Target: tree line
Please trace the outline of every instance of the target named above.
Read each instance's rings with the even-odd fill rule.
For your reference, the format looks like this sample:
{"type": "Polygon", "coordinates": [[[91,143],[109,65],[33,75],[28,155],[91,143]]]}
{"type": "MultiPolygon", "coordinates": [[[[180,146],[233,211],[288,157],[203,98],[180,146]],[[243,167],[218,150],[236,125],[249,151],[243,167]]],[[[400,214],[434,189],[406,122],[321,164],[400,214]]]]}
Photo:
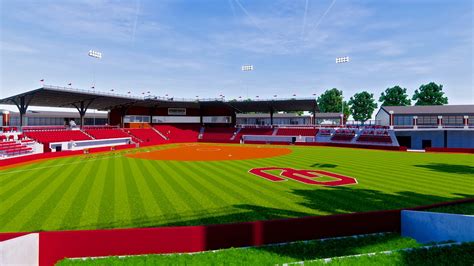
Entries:
{"type": "MultiPolygon", "coordinates": [[[[319,106],[320,111],[325,113],[332,112],[340,112],[343,110],[345,119],[352,115],[353,119],[357,121],[364,122],[371,118],[373,113],[378,106],[374,97],[374,94],[364,91],[355,94],[347,101],[343,101],[342,91],[335,88],[326,91],[317,98],[317,102],[319,106]]],[[[383,92],[381,94],[378,101],[382,103],[381,106],[408,106],[412,104],[412,99],[415,103],[415,105],[443,105],[448,103],[448,98],[444,96],[443,85],[430,82],[431,83],[421,85],[414,93],[410,100],[406,88],[399,87],[398,85],[387,89],[383,92]]]]}

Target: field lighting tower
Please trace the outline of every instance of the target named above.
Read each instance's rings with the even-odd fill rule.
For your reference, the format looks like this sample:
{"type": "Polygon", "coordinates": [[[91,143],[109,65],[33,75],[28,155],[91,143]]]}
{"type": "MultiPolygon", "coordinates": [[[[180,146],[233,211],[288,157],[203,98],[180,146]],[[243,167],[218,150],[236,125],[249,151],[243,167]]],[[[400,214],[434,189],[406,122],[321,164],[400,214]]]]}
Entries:
{"type": "MultiPolygon", "coordinates": [[[[102,57],[102,53],[91,49],[88,53],[88,56],[94,59],[100,60],[102,57]]],[[[93,69],[93,79],[91,88],[95,90],[95,69],[94,65],[95,65],[94,63],[92,67],[93,69]]],[[[94,108],[93,122],[94,126],[96,123],[95,114],[95,110],[94,108]]],[[[80,125],[83,126],[85,125],[80,125]]]]}
{"type": "MultiPolygon", "coordinates": [[[[96,59],[98,60],[102,58],[102,53],[91,49],[90,51],[89,49],[88,56],[94,59],[96,59]]],[[[95,69],[93,66],[93,80],[91,88],[94,88],[95,90],[95,69]]]]}
{"type": "MultiPolygon", "coordinates": [[[[342,94],[343,93],[341,89],[341,121],[341,125],[344,125],[344,98],[342,94]]],[[[350,58],[347,56],[343,56],[345,57],[336,57],[336,64],[346,63],[350,62],[350,58]]]]}
{"type": "MultiPolygon", "coordinates": [[[[241,67],[241,71],[244,72],[250,72],[254,70],[254,66],[252,65],[242,65],[241,67]]],[[[248,97],[248,84],[247,86],[247,99],[248,97]]]]}

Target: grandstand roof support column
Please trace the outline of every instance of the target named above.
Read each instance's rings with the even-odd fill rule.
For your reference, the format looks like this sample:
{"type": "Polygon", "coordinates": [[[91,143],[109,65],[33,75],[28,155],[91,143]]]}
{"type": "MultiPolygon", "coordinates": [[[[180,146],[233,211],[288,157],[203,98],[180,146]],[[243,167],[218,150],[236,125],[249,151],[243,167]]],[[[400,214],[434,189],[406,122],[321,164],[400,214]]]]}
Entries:
{"type": "Polygon", "coordinates": [[[78,106],[76,103],[71,104],[78,110],[80,117],[81,128],[84,128],[85,120],[84,118],[87,111],[90,105],[93,101],[93,99],[87,102],[85,101],[80,101],[78,106]]]}
{"type": "Polygon", "coordinates": [[[124,117],[127,113],[127,112],[130,107],[130,105],[128,106],[123,106],[119,108],[120,112],[120,127],[123,128],[124,128],[124,117]]]}
{"type": "Polygon", "coordinates": [[[273,126],[273,122],[274,110],[273,108],[270,108],[270,125],[273,126]]]}
{"type": "Polygon", "coordinates": [[[316,111],[317,113],[316,108],[316,106],[314,106],[313,108],[313,112],[312,110],[313,115],[311,123],[314,125],[316,125],[316,111]]]}
{"type": "Polygon", "coordinates": [[[200,106],[199,111],[200,122],[199,122],[201,126],[205,125],[203,123],[203,112],[201,107],[200,106]]]}
{"type": "Polygon", "coordinates": [[[154,106],[149,108],[150,123],[149,124],[151,125],[153,121],[152,120],[152,116],[153,118],[154,111],[157,107],[155,104],[154,106]]]}
{"type": "Polygon", "coordinates": [[[22,131],[22,129],[24,122],[24,115],[25,115],[30,103],[32,98],[33,98],[33,96],[32,94],[29,100],[26,99],[26,95],[22,95],[24,96],[21,96],[16,99],[12,99],[12,100],[17,107],[19,111],[20,115],[20,131],[22,131]]]}
{"type": "Polygon", "coordinates": [[[394,112],[395,111],[391,110],[389,112],[389,123],[390,129],[394,129],[394,112]]]}

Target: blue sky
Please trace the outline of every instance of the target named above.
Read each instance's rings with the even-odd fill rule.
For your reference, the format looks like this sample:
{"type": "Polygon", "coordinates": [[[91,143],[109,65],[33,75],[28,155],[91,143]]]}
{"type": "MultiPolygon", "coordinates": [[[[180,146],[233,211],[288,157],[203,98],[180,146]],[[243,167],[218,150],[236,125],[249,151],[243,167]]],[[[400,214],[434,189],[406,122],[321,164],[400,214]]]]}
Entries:
{"type": "Polygon", "coordinates": [[[45,79],[46,84],[66,86],[70,82],[77,88],[90,88],[95,74],[96,90],[124,93],[128,91],[138,95],[145,91],[162,96],[166,94],[177,97],[216,97],[222,94],[228,99],[247,97],[271,98],[275,94],[281,97],[310,97],[332,87],[342,89],[347,98],[359,91],[366,90],[375,94],[376,100],[385,88],[396,85],[408,88],[410,94],[422,84],[432,81],[442,84],[451,104],[470,104],[474,103],[473,80],[473,0],[386,0],[382,1],[314,0],[229,0],[117,1],[95,0],[76,1],[2,0],[0,4],[0,79],[0,98],[40,87],[39,79],[45,79]],[[94,60],[86,55],[91,48],[103,52],[102,60],[94,60]],[[335,64],[336,56],[349,56],[352,61],[347,64],[335,64]],[[252,72],[241,72],[240,67],[244,64],[252,64],[256,69],[252,72]]]}

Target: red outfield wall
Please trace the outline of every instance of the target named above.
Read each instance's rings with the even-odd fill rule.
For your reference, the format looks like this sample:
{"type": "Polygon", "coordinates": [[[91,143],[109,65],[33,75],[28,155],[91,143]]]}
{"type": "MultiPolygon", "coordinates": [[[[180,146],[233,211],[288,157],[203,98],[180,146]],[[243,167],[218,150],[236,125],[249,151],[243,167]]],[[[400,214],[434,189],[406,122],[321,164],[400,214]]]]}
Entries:
{"type": "MultiPolygon", "coordinates": [[[[194,252],[232,247],[253,246],[276,243],[332,237],[383,232],[400,232],[400,216],[401,210],[388,210],[371,212],[297,218],[202,226],[163,227],[155,228],[125,229],[63,231],[39,232],[40,240],[40,266],[51,265],[64,258],[121,255],[132,255],[160,253],[194,252]]],[[[465,199],[456,201],[412,208],[412,210],[418,210],[461,203],[474,202],[474,199],[465,199]]],[[[5,233],[0,235],[0,241],[19,236],[27,233],[5,233]]]]}

